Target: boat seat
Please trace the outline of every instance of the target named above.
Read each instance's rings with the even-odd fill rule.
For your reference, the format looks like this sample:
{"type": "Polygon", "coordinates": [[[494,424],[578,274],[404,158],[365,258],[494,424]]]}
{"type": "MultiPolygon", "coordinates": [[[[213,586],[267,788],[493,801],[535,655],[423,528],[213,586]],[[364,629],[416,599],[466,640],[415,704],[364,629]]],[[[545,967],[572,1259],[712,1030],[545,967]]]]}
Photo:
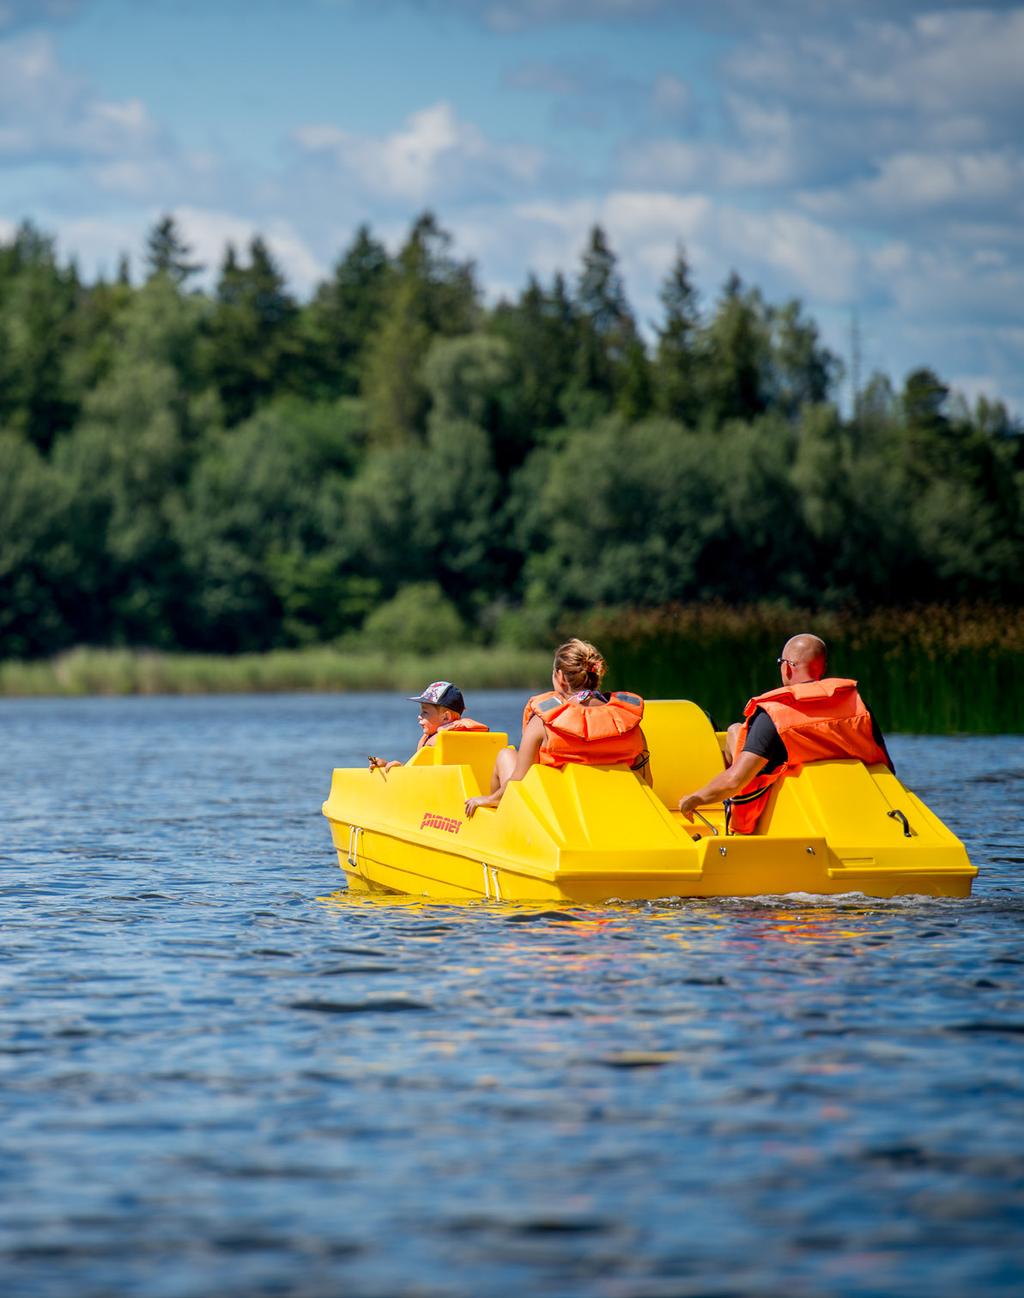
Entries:
{"type": "Polygon", "coordinates": [[[488,792],[497,753],[509,743],[506,732],[442,731],[437,732],[435,744],[420,749],[408,763],[415,765],[465,765],[471,767],[482,793],[488,792]]]}
{"type": "Polygon", "coordinates": [[[705,712],[690,700],[648,700],[645,704],[642,726],[650,749],[654,792],[671,810],[675,809],[681,796],[698,788],[724,769],[723,753],[712,725],[705,712]]]}

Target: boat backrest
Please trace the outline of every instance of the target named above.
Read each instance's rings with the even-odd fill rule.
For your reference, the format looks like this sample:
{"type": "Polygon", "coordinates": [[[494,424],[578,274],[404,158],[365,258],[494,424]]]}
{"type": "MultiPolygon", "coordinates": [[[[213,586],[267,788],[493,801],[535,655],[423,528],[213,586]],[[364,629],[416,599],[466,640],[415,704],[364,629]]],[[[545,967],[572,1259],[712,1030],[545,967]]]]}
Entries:
{"type": "Polygon", "coordinates": [[[441,731],[436,736],[434,744],[419,750],[411,761],[416,765],[466,765],[472,768],[482,792],[488,792],[497,752],[508,744],[508,735],[502,732],[441,731]]]}
{"type": "Polygon", "coordinates": [[[712,725],[705,712],[696,704],[688,700],[647,700],[642,726],[650,749],[654,792],[670,809],[674,809],[683,795],[700,787],[724,769],[722,750],[712,725]]]}

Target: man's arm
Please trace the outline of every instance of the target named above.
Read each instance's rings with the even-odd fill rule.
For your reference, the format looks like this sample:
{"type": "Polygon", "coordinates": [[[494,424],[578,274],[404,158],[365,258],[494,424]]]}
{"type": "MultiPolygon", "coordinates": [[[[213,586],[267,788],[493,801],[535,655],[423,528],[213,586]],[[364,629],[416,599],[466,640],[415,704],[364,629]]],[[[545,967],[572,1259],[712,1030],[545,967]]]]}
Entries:
{"type": "Polygon", "coordinates": [[[679,799],[679,809],[692,824],[694,808],[719,802],[743,789],[767,764],[767,758],[751,752],[743,751],[735,757],[731,765],[713,778],[703,787],[679,799]]]}

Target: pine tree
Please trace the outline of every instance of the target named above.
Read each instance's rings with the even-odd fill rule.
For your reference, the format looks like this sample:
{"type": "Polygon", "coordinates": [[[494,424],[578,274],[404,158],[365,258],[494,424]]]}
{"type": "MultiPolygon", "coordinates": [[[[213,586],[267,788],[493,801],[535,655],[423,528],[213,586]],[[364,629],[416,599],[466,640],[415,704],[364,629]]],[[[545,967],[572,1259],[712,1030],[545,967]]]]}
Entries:
{"type": "Polygon", "coordinates": [[[363,381],[363,393],[368,402],[371,433],[378,444],[395,445],[423,437],[429,401],[420,371],[434,336],[455,336],[472,331],[479,321],[478,295],[472,263],[458,263],[451,254],[451,235],[441,230],[431,212],[419,216],[398,256],[381,322],[369,345],[363,381]]]}
{"type": "Polygon", "coordinates": [[[574,304],[578,327],[578,341],[571,385],[565,399],[575,422],[587,422],[599,412],[617,403],[627,368],[632,370],[630,381],[633,401],[636,397],[637,330],[614,255],[600,226],[593,226],[578,276],[574,304]]]}
{"type": "Polygon", "coordinates": [[[296,328],[298,309],[265,243],[257,235],[249,246],[249,265],[240,265],[233,245],[227,246],[216,291],[216,304],[208,324],[205,349],[205,369],[219,392],[229,426],[247,418],[257,405],[280,390],[287,389],[298,348],[296,328]]]}
{"type": "Polygon", "coordinates": [[[575,313],[563,275],[557,274],[548,291],[532,275],[516,303],[500,303],[492,315],[491,330],[508,343],[511,348],[513,380],[503,395],[503,443],[495,448],[498,463],[503,472],[519,463],[536,443],[541,432],[556,428],[563,422],[562,395],[570,376],[578,341],[578,328],[575,313]]]}
{"type": "Polygon", "coordinates": [[[78,410],[65,373],[67,352],[74,333],[74,315],[81,291],[74,267],[62,268],[58,264],[53,239],[41,234],[30,222],[22,224],[0,262],[0,422],[22,433],[43,452],[48,451],[58,433],[71,426],[78,410]]]}
{"type": "Polygon", "coordinates": [[[746,290],[738,274],[734,270],[727,280],[714,315],[701,339],[704,356],[702,377],[705,413],[715,427],[731,419],[752,420],[768,407],[767,379],[770,362],[769,332],[763,299],[757,289],[746,290]]]}
{"type": "Polygon", "coordinates": [[[371,236],[369,226],[360,226],[351,245],[337,262],[331,279],[319,286],[305,315],[305,339],[308,370],[313,391],[322,396],[354,395],[358,392],[366,346],[380,321],[392,273],[385,247],[371,236]]]}
{"type": "Polygon", "coordinates": [[[171,215],[165,214],[152,228],[147,235],[145,260],[151,277],[160,274],[166,274],[179,288],[204,268],[202,264],[190,261],[191,248],[182,239],[175,221],[171,215]]]}
{"type": "Polygon", "coordinates": [[[672,267],[661,288],[659,297],[664,309],[664,319],[657,331],[658,337],[654,373],[657,409],[692,428],[699,422],[700,408],[699,375],[700,356],[699,347],[700,316],[697,292],[691,281],[690,268],[683,249],[679,247],[672,267]]]}

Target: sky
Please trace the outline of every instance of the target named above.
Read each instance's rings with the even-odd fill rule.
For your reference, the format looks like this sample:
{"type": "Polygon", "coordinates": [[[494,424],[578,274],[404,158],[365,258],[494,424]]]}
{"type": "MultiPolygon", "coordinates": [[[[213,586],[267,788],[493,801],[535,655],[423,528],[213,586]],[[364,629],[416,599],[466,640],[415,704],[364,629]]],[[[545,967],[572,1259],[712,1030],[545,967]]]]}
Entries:
{"type": "Polygon", "coordinates": [[[926,364],[963,395],[999,397],[1024,416],[1024,4],[896,0],[715,0],[206,0],[0,0],[0,240],[31,218],[90,276],[113,273],[123,251],[140,276],[145,233],[164,212],[172,215],[213,277],[227,244],[263,234],[297,296],[304,297],[330,270],[363,222],[394,251],[426,208],[453,235],[455,254],[474,261],[488,302],[520,293],[529,276],[575,275],[590,228],[601,224],[617,257],[635,313],[649,338],[660,316],[658,290],[681,247],[708,310],[732,270],[776,304],[797,297],[849,368],[856,331],[861,378],[879,369],[899,385],[910,370],[926,364]]]}

